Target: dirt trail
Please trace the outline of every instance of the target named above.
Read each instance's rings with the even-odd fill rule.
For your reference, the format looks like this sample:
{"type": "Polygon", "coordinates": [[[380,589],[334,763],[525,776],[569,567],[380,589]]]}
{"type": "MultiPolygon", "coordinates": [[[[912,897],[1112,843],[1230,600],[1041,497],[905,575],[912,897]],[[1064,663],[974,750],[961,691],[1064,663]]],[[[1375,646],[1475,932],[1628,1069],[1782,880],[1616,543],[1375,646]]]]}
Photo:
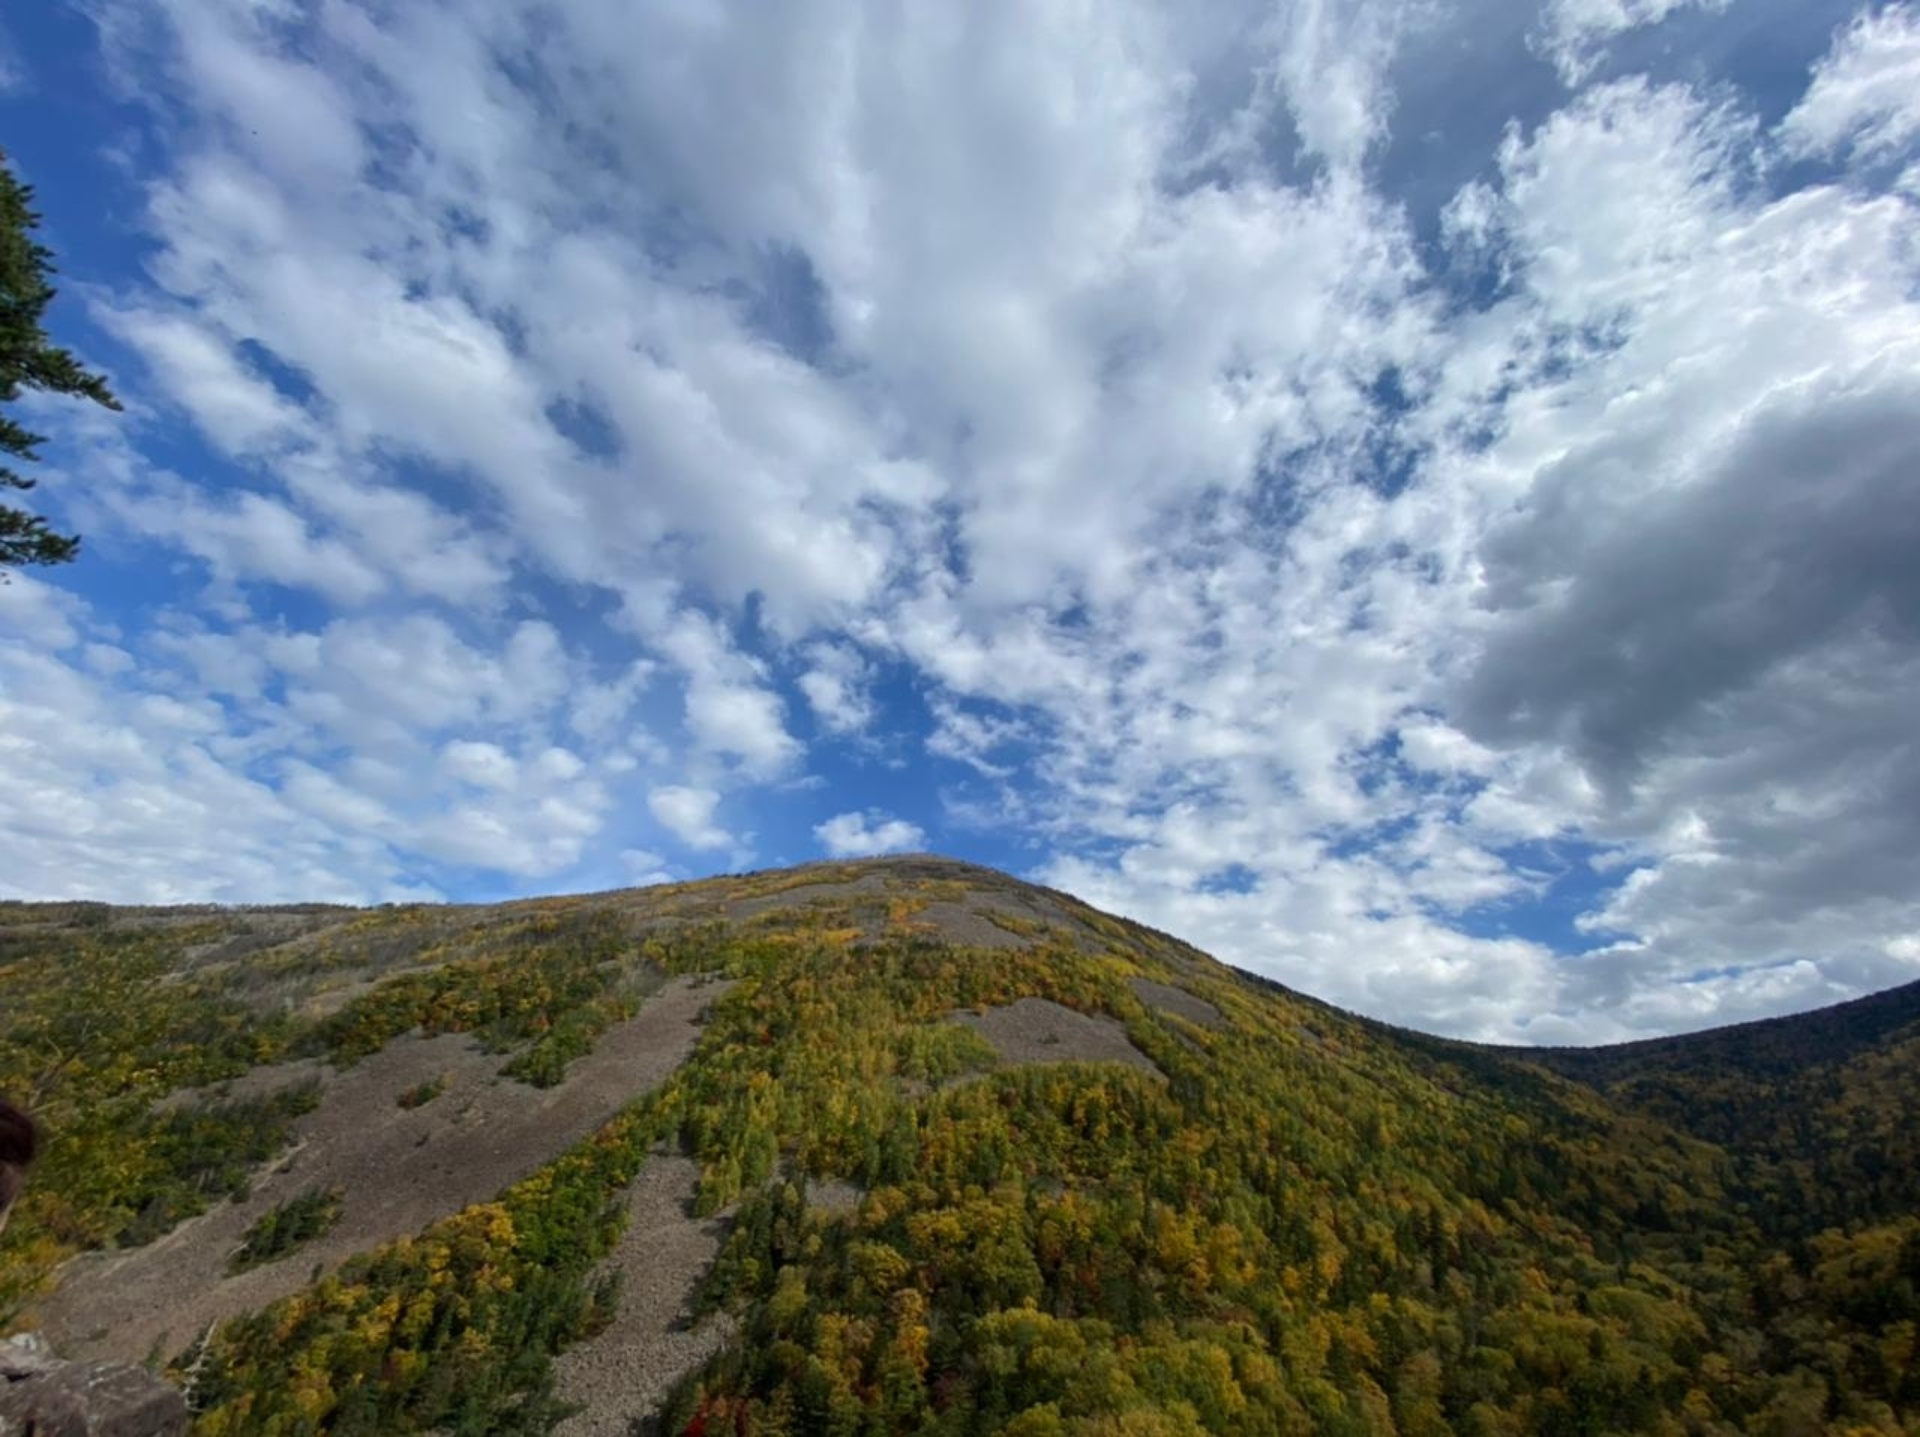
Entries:
{"type": "Polygon", "coordinates": [[[675,1382],[702,1364],[730,1340],[736,1327],[731,1316],[714,1316],[694,1328],[684,1325],[689,1302],[719,1249],[726,1225],[723,1218],[697,1219],[690,1215],[699,1173],[698,1164],[682,1156],[652,1156],[634,1184],[629,1201],[629,1224],[608,1262],[624,1279],[617,1317],[604,1332],[563,1352],[555,1361],[557,1396],[586,1406],[553,1429],[555,1437],[625,1437],[635,1420],[651,1414],[675,1382]]]}
{"type": "Polygon", "coordinates": [[[667,1077],[693,1051],[705,1008],[726,991],[725,984],[681,977],[649,997],[636,1017],[603,1033],[591,1054],[572,1063],[565,1084],[545,1091],[496,1076],[504,1058],[480,1052],[466,1036],[403,1037],[345,1072],[326,1072],[320,1106],[295,1124],[296,1147],[257,1182],[245,1202],[224,1204],[140,1249],[83,1256],[67,1266],[60,1287],[40,1306],[43,1327],[56,1349],[69,1358],[142,1360],[157,1346],[169,1357],[198,1338],[208,1325],[258,1308],[305,1287],[315,1273],[493,1196],[595,1130],[620,1108],[667,1077]],[[333,1230],[273,1263],[230,1276],[225,1265],[251,1225],[267,1210],[309,1189],[338,1185],[346,1194],[340,1218],[333,1230]],[[442,1094],[411,1111],[397,1105],[398,1095],[420,1083],[444,1078],[442,1094]]]}

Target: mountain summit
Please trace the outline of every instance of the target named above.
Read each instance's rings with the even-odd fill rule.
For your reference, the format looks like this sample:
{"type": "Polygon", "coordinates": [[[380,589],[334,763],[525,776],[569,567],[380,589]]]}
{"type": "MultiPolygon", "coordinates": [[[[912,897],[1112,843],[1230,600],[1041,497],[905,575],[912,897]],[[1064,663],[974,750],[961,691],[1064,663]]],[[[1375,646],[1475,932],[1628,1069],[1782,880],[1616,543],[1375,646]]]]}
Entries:
{"type": "Polygon", "coordinates": [[[63,1357],[159,1361],[209,1434],[295,1433],[1082,1434],[1897,1433],[1920,1425],[1920,1155],[1914,1149],[1920,986],[1778,1023],[1609,1050],[1498,1050],[1395,1031],[1238,972],[1172,938],[986,869],[914,857],[821,865],[681,885],[489,906],[134,908],[72,903],[0,905],[0,1089],[36,1111],[47,1142],[0,1250],[0,1327],[39,1326],[63,1357]]]}

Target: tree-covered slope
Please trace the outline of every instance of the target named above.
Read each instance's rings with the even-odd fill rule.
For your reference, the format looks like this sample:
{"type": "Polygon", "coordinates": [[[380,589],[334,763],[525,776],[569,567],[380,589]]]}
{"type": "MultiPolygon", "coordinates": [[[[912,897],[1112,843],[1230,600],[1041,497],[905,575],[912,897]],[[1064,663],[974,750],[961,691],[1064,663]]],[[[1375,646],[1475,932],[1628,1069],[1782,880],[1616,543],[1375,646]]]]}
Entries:
{"type": "Polygon", "coordinates": [[[1897,1219],[1920,1205],[1920,994],[1920,981],[1810,1013],[1676,1037],[1586,1049],[1510,1050],[1512,1054],[1593,1087],[1620,1108],[1642,1112],[1725,1148],[1736,1161],[1739,1188],[1760,1221],[1784,1238],[1806,1236],[1831,1226],[1897,1219]]]}
{"type": "MultiPolygon", "coordinates": [[[[890,860],[495,908],[181,913],[24,905],[0,911],[0,1089],[33,1094],[56,1137],[17,1227],[0,1246],[0,1306],[27,1310],[64,1256],[88,1245],[142,1243],[228,1193],[300,1118],[264,1103],[160,1103],[168,1093],[302,1054],[332,1071],[421,1028],[476,1033],[515,1081],[557,1082],[668,975],[730,978],[688,1060],[592,1136],[485,1202],[357,1259],[253,1316],[228,1320],[170,1359],[209,1432],[546,1431],[556,1416],[550,1355],[601,1330],[618,1298],[596,1265],[615,1243],[626,1185],[664,1143],[698,1162],[697,1206],[731,1223],[698,1303],[732,1315],[731,1340],[654,1417],[666,1432],[725,1433],[1899,1432],[1919,1421],[1920,1223],[1904,1173],[1859,1220],[1793,1234],[1745,1158],[1583,1072],[1577,1081],[1529,1056],[1412,1039],[1235,973],[1182,944],[993,873],[933,860],[890,860]]],[[[1878,1061],[1890,1086],[1910,1054],[1882,1033],[1847,1062],[1878,1061]]]]}

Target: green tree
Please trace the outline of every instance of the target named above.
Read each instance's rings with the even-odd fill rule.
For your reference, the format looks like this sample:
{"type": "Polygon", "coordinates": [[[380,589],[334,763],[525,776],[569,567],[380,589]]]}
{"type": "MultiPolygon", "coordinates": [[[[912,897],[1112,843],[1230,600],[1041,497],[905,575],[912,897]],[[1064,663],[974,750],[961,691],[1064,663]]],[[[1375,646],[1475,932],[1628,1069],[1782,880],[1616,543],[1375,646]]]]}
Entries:
{"type": "MultiPolygon", "coordinates": [[[[0,150],[0,404],[12,405],[25,388],[81,396],[116,411],[121,407],[101,377],[88,373],[69,351],[53,345],[42,326],[42,315],[56,292],[47,280],[54,269],[51,251],[31,237],[41,218],[32,207],[33,190],[16,179],[4,153],[0,150]]],[[[0,571],[15,565],[62,563],[76,557],[80,538],[54,532],[43,518],[9,504],[0,504],[0,571]]],[[[31,432],[5,413],[0,413],[0,458],[33,462],[44,436],[31,432]]],[[[36,484],[0,461],[0,490],[30,491],[36,484]]]]}

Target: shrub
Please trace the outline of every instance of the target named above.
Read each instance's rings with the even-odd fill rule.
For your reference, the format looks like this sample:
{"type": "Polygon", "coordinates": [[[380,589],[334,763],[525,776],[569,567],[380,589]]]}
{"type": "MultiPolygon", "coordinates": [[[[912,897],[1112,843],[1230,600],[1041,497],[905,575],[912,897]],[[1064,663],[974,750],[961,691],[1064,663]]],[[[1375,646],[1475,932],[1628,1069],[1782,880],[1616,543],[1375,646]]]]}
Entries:
{"type": "Polygon", "coordinates": [[[305,1243],[325,1234],[338,1221],[344,1196],[343,1188],[311,1189],[271,1209],[260,1217],[248,1231],[242,1245],[229,1260],[229,1270],[237,1273],[278,1259],[305,1243]]]}

